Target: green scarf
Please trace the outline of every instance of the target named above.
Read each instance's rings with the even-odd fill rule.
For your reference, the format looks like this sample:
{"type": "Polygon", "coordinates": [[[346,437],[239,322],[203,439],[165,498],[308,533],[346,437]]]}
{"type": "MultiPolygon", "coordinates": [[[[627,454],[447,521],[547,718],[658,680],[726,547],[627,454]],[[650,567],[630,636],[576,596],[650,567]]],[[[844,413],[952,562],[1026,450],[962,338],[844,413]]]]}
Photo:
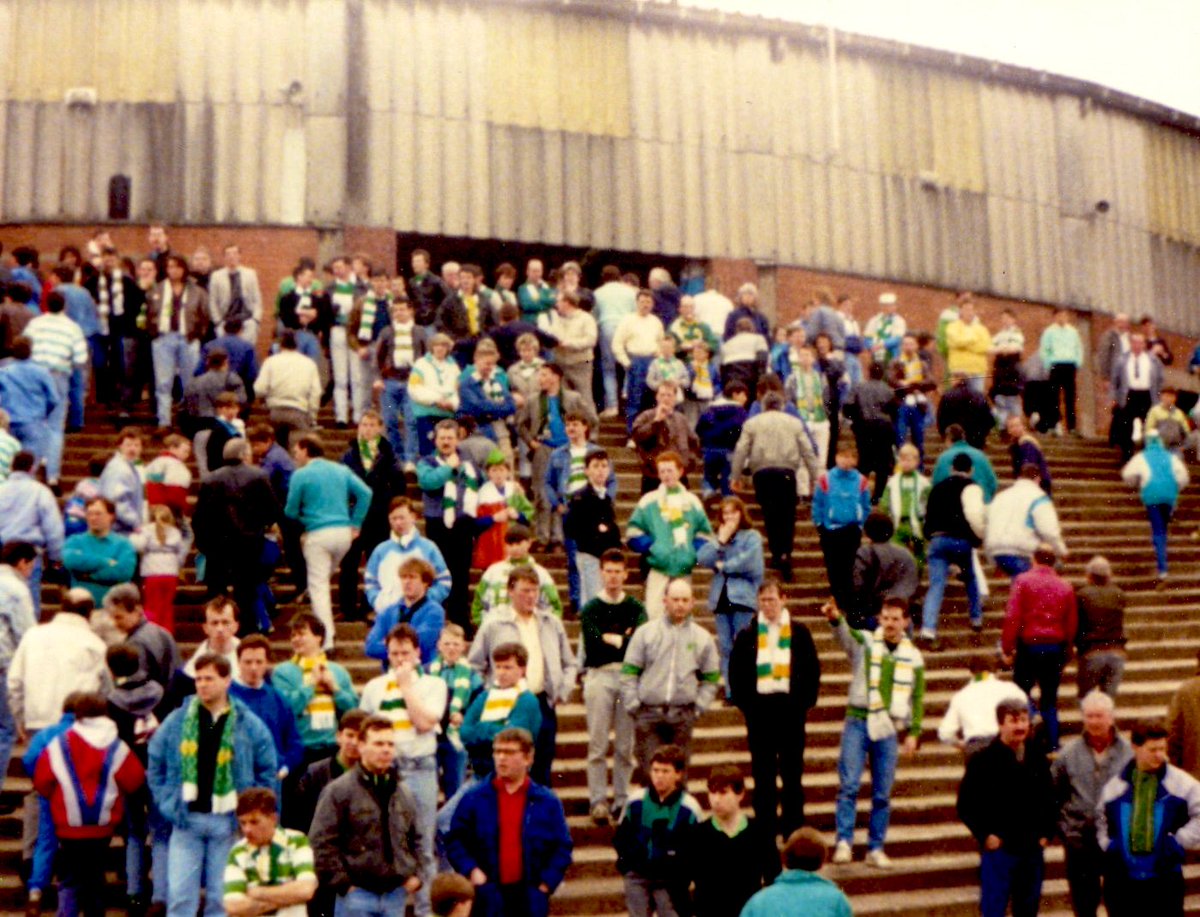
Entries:
{"type": "MultiPolygon", "coordinates": [[[[235,812],[237,803],[237,793],[233,777],[233,738],[235,729],[236,709],[231,705],[227,714],[216,758],[211,809],[212,814],[222,814],[235,812]]],[[[188,707],[183,720],[180,746],[182,797],[185,803],[198,801],[198,759],[200,732],[200,701],[194,699],[188,707]]]]}
{"type": "Polygon", "coordinates": [[[1160,780],[1156,773],[1144,772],[1134,767],[1132,775],[1132,810],[1130,824],[1129,850],[1132,855],[1144,855],[1152,853],[1154,848],[1154,822],[1155,804],[1160,780]]]}
{"type": "Polygon", "coordinates": [[[827,419],[825,411],[822,378],[816,370],[808,370],[798,369],[793,377],[795,390],[795,402],[797,410],[805,420],[813,422],[821,422],[827,419]]]}
{"type": "Polygon", "coordinates": [[[373,440],[368,440],[358,439],[357,443],[360,456],[364,469],[369,472],[373,467],[379,455],[379,449],[380,437],[373,440]]]}
{"type": "Polygon", "coordinates": [[[363,299],[363,305],[358,332],[358,338],[360,342],[368,344],[372,341],[375,323],[379,308],[381,304],[385,310],[390,310],[391,297],[386,295],[382,298],[378,298],[372,293],[368,293],[363,299]]]}
{"type": "Polygon", "coordinates": [[[789,614],[784,611],[779,622],[777,638],[773,647],[770,638],[770,626],[764,617],[760,615],[757,624],[757,659],[756,664],[757,686],[760,693],[770,693],[782,684],[786,690],[790,683],[791,631],[789,614]]]}

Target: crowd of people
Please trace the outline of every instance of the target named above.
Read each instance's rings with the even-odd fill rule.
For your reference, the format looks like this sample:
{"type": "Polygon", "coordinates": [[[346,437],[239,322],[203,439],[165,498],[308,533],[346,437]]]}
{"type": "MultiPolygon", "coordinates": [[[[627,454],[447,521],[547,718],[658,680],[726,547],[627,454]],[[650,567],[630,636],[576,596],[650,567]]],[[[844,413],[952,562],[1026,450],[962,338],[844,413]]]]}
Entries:
{"type": "MultiPolygon", "coordinates": [[[[958,813],[981,846],[981,912],[1036,914],[1047,842],[1063,839],[1075,913],[1094,915],[1102,892],[1110,914],[1182,913],[1182,850],[1200,847],[1199,688],[1183,686],[1168,723],[1139,723],[1127,743],[1113,723],[1125,659],[1124,598],[1105,557],[1093,557],[1078,589],[1057,570],[1068,555],[1039,434],[1076,435],[1076,380],[1086,349],[1065,309],[1029,349],[1014,313],[1005,309],[993,334],[962,292],[928,331],[910,328],[894,292],[861,327],[854,299],[818,288],[798,320],[774,328],[749,283],[731,301],[715,289],[681,290],[662,267],[640,280],[609,265],[589,290],[580,264],[499,266],[489,288],[482,269],[413,252],[408,277],[356,255],[298,263],[266,309],[257,275],[231,244],[215,271],[208,251],[173,252],[166,227],[152,226],[145,258],[122,258],[103,229],[42,272],[36,251],[19,247],[0,277],[0,776],[18,740],[36,791],[24,805],[23,869],[31,915],[56,876],[60,914],[102,911],[106,849],[119,833],[131,913],[266,915],[416,913],[544,916],[572,861],[572,839],[553,781],[560,708],[583,682],[589,818],[612,835],[631,915],[850,914],[848,900],[819,872],[828,850],[804,815],[805,724],[823,684],[812,633],[786,601],[800,517],[812,519],[831,596],[820,610],[851,668],[839,757],[833,864],[854,859],[857,799],[864,769],[872,773],[865,864],[882,871],[897,762],[919,755],[925,720],[926,653],[937,652],[946,585],[962,579],[971,630],[982,633],[987,564],[1011,579],[998,654],[979,650],[937,733],[965,755],[958,813]],[[685,784],[695,721],[720,698],[742,712],[750,755],[752,817],[743,812],[748,776],[725,764],[708,775],[709,817],[685,784]],[[117,422],[112,454],[97,455],[69,494],[62,487],[63,440],[97,409],[117,422]],[[176,641],[177,591],[192,549],[206,596],[203,643],[185,664],[176,641]],[[619,511],[616,461],[596,440],[601,418],[622,418],[642,476],[633,512],[619,511]],[[370,622],[360,657],[380,661],[380,674],[361,687],[335,658],[336,620],[370,622]],[[1076,656],[1085,735],[1060,748],[1058,691],[1069,659],[1076,656]],[[270,641],[282,597],[305,608],[284,621],[293,656],[273,665],[270,641]],[[994,434],[1008,444],[1012,482],[1003,488],[984,447],[994,434]],[[317,423],[324,402],[351,440],[339,457],[317,423]],[[148,394],[156,421],[153,458],[132,419],[148,394]],[[537,554],[563,554],[569,576],[565,599],[537,554]],[[42,579],[63,584],[60,610],[41,621],[42,579]],[[934,426],[947,445],[926,475],[926,431],[934,426]],[[259,363],[260,328],[274,320],[272,351],[259,363]],[[696,569],[712,571],[707,596],[692,587],[696,569]],[[696,619],[698,602],[714,617],[715,635],[696,619]],[[562,621],[574,617],[581,635],[573,644],[562,621]]],[[[1137,331],[1118,315],[1095,357],[1113,396],[1112,440],[1148,512],[1160,586],[1167,578],[1167,526],[1188,475],[1181,456],[1193,424],[1162,377],[1172,355],[1148,318],[1137,331]]]]}

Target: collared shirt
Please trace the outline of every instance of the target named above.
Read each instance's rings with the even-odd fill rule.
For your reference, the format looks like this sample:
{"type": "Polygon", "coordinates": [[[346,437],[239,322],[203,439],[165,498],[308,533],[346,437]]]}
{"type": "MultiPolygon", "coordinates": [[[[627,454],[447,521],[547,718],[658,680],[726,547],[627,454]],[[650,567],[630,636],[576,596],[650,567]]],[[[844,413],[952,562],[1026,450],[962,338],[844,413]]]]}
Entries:
{"type": "Polygon", "coordinates": [[[497,809],[499,852],[498,870],[500,885],[519,883],[524,879],[523,848],[522,840],[524,817],[530,781],[528,777],[516,792],[509,792],[498,777],[493,779],[498,801],[497,809]]]}
{"type": "Polygon", "coordinates": [[[1151,383],[1151,357],[1147,352],[1135,355],[1130,352],[1125,363],[1125,374],[1129,389],[1136,391],[1149,391],[1151,383]]]}

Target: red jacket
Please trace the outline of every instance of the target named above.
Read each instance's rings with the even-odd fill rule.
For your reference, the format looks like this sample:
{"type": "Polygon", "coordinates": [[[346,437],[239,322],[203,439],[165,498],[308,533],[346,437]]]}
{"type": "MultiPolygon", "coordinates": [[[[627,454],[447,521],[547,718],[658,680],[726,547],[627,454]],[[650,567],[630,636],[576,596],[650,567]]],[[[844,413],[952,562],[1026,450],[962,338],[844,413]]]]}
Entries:
{"type": "Polygon", "coordinates": [[[145,773],[140,761],[117,736],[115,724],[105,716],[83,720],[50,743],[38,759],[34,775],[34,788],[49,800],[57,837],[71,839],[90,839],[111,837],[122,822],[125,797],[139,789],[144,783],[145,773]]]}
{"type": "Polygon", "coordinates": [[[1012,583],[1002,635],[1002,648],[1005,654],[1013,654],[1019,644],[1041,645],[1050,644],[1073,644],[1077,626],[1077,610],[1074,589],[1049,566],[1035,565],[1032,569],[1016,578],[1012,583]]]}

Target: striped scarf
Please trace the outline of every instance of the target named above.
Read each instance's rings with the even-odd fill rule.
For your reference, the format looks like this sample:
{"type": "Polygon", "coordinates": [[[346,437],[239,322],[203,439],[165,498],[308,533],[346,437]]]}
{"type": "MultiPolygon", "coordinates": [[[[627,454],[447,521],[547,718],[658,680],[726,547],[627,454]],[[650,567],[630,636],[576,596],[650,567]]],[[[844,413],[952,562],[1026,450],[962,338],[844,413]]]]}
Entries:
{"type": "Polygon", "coordinates": [[[906,521],[914,538],[922,538],[923,534],[919,510],[919,497],[922,476],[916,471],[904,473],[898,470],[888,485],[889,499],[889,509],[894,523],[897,527],[906,521]]]}
{"type": "Polygon", "coordinates": [[[892,654],[894,662],[890,705],[885,708],[883,700],[882,685],[883,662],[888,652],[882,628],[878,628],[871,637],[868,647],[868,734],[871,740],[876,741],[895,735],[897,731],[897,725],[907,723],[911,714],[911,700],[917,656],[916,649],[907,637],[903,637],[892,654]]]}
{"type": "MultiPolygon", "coordinates": [[[[457,469],[453,470],[443,489],[442,500],[443,522],[447,529],[453,528],[459,511],[460,485],[462,489],[462,514],[470,518],[475,518],[477,514],[481,482],[472,462],[461,461],[457,469]]],[[[445,464],[445,460],[439,455],[436,460],[440,464],[445,464]]]]}
{"type": "Polygon", "coordinates": [[[175,317],[175,310],[179,309],[178,322],[178,332],[186,337],[187,333],[185,303],[186,285],[182,289],[178,304],[176,303],[172,285],[169,281],[162,283],[162,303],[158,320],[158,333],[164,335],[171,332],[175,317]]]}
{"type": "Polygon", "coordinates": [[[106,336],[110,333],[109,316],[121,318],[124,314],[124,290],[122,274],[120,268],[115,268],[107,279],[102,273],[98,280],[97,287],[98,293],[97,312],[101,334],[106,336]]]}
{"type": "MultiPolygon", "coordinates": [[[[213,779],[212,814],[232,813],[236,810],[237,796],[232,767],[233,755],[233,741],[236,723],[236,709],[231,705],[227,713],[217,752],[213,779]]],[[[185,803],[197,802],[199,794],[198,784],[199,768],[198,758],[200,735],[200,702],[195,698],[185,712],[182,727],[182,735],[179,749],[181,766],[181,785],[182,798],[185,803]]]]}
{"type": "Polygon", "coordinates": [[[480,298],[478,294],[462,295],[463,303],[468,325],[468,330],[471,336],[475,336],[479,334],[480,316],[480,298]]]}
{"type": "MultiPolygon", "coordinates": [[[[464,714],[471,694],[473,669],[461,661],[452,665],[447,664],[440,655],[429,666],[429,674],[439,677],[447,684],[449,691],[448,714],[464,714]]],[[[447,737],[457,750],[463,747],[458,726],[448,726],[446,730],[447,737]]]]}
{"type": "Polygon", "coordinates": [[[793,377],[795,390],[795,403],[798,411],[804,419],[813,422],[820,422],[826,420],[823,389],[820,374],[814,370],[798,369],[793,377]]]}
{"type": "MultiPolygon", "coordinates": [[[[409,714],[407,710],[406,702],[393,673],[388,678],[378,712],[389,718],[392,722],[397,735],[397,741],[401,741],[411,738],[414,734],[414,728],[409,714]]],[[[421,671],[419,665],[416,669],[416,677],[420,677],[421,671]]]]}
{"type": "Polygon", "coordinates": [[[511,688],[492,687],[487,693],[484,702],[484,708],[480,717],[480,722],[505,722],[511,714],[520,695],[528,689],[523,678],[517,685],[511,688]]]}
{"type": "Polygon", "coordinates": [[[363,298],[363,307],[357,336],[360,342],[369,344],[372,340],[376,318],[381,305],[385,312],[391,307],[391,297],[386,295],[382,298],[377,298],[372,293],[363,298]]]}
{"type": "Polygon", "coordinates": [[[1132,789],[1132,808],[1130,822],[1129,852],[1133,855],[1146,855],[1154,852],[1155,820],[1155,801],[1157,797],[1159,782],[1158,773],[1144,772],[1135,767],[1131,775],[1132,789]]]}
{"type": "Polygon", "coordinates": [[[393,346],[392,359],[394,368],[399,369],[407,366],[411,367],[415,357],[413,334],[415,323],[410,321],[407,325],[393,323],[393,346]]]}
{"type": "Polygon", "coordinates": [[[675,546],[682,547],[687,545],[690,540],[689,523],[686,511],[692,505],[688,499],[689,493],[680,485],[669,491],[664,485],[660,490],[658,508],[661,518],[667,523],[672,535],[672,542],[675,546]]]}
{"type": "Polygon", "coordinates": [[[348,320],[349,313],[353,306],[355,291],[355,284],[351,281],[335,281],[331,288],[331,299],[335,309],[335,321],[338,326],[345,326],[348,320]]]}
{"type": "Polygon", "coordinates": [[[488,378],[484,378],[476,367],[472,365],[470,379],[478,384],[486,399],[493,404],[501,404],[504,400],[505,388],[498,370],[494,370],[488,378]]]}
{"type": "Polygon", "coordinates": [[[371,440],[360,439],[356,440],[361,461],[365,470],[369,472],[373,467],[379,455],[380,448],[381,436],[371,440]]]}
{"type": "Polygon", "coordinates": [[[582,447],[569,446],[569,468],[566,489],[568,495],[573,494],[583,488],[587,484],[586,470],[586,457],[588,453],[588,448],[586,444],[582,447]]]}
{"type": "Polygon", "coordinates": [[[715,394],[715,387],[710,365],[704,361],[693,361],[694,374],[691,389],[696,400],[703,401],[711,401],[715,394]]]}
{"type": "Polygon", "coordinates": [[[318,667],[327,667],[327,656],[322,653],[314,657],[308,658],[294,656],[292,662],[300,668],[302,673],[302,682],[305,687],[315,687],[305,711],[310,721],[310,728],[314,731],[328,731],[336,728],[336,713],[333,695],[315,689],[316,671],[318,667]]]}
{"type": "Polygon", "coordinates": [[[757,688],[759,694],[776,693],[786,693],[790,684],[791,638],[790,616],[784,609],[778,623],[777,638],[771,641],[771,626],[761,614],[758,619],[757,656],[757,688]]]}

